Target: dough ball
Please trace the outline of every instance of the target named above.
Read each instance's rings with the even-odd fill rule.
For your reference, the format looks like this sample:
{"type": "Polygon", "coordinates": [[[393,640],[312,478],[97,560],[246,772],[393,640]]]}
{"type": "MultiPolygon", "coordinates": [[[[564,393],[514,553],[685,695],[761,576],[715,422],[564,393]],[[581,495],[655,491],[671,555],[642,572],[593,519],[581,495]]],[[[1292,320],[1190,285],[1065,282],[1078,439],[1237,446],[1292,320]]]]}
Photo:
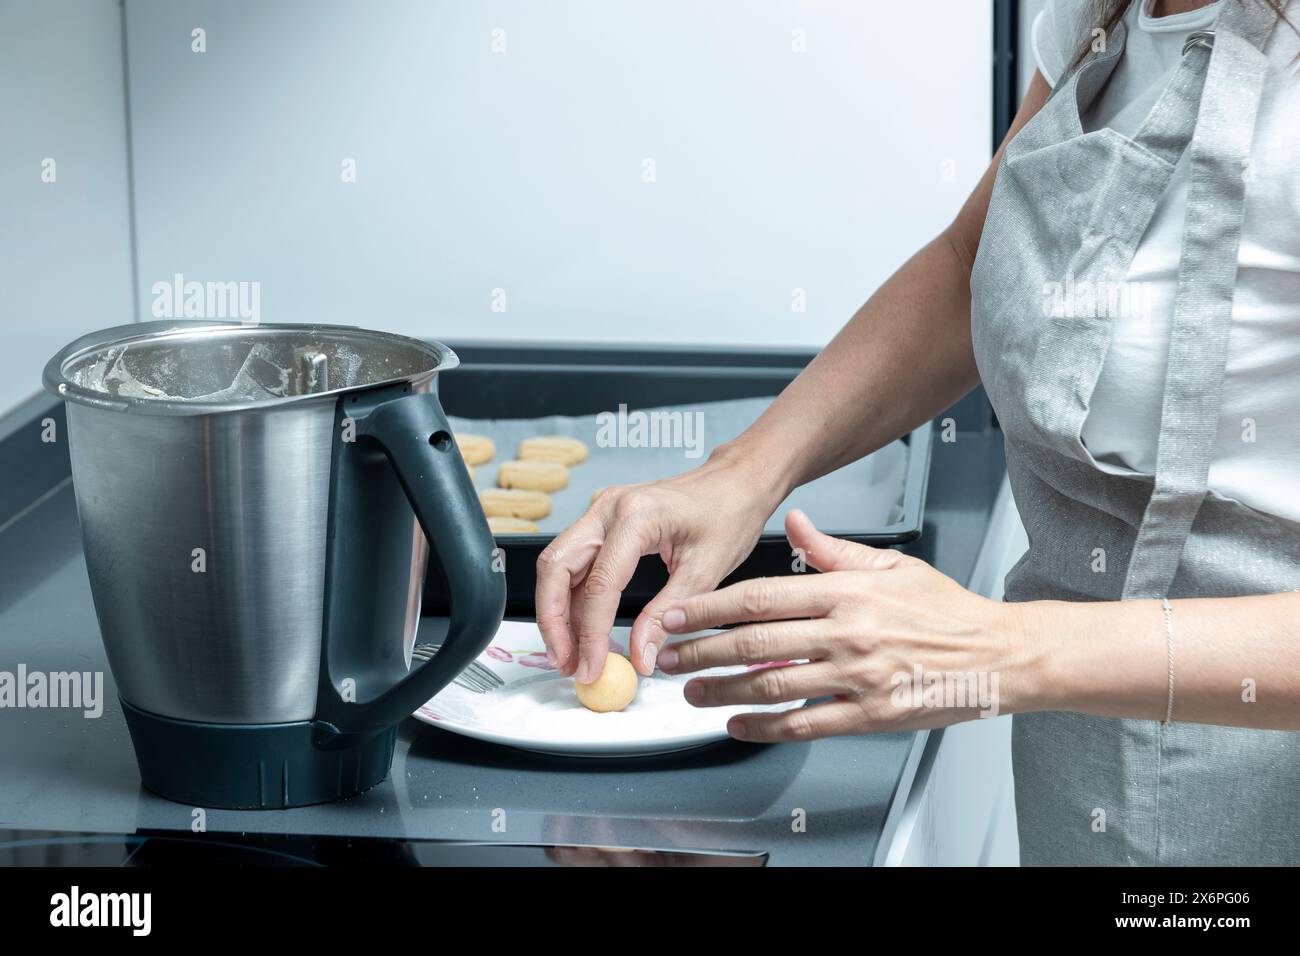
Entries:
{"type": "Polygon", "coordinates": [[[537,436],[523,440],[519,448],[517,458],[523,460],[535,460],[555,462],[567,466],[577,464],[586,460],[588,456],[588,446],[581,440],[564,436],[537,436]]]}
{"type": "Polygon", "coordinates": [[[607,656],[602,673],[594,682],[583,684],[574,681],[574,690],[579,701],[588,709],[597,712],[611,712],[624,710],[635,698],[639,682],[639,676],[628,659],[611,651],[607,656]]]}
{"type": "Polygon", "coordinates": [[[487,463],[495,456],[495,445],[491,438],[475,434],[465,433],[458,433],[455,437],[456,443],[464,460],[471,466],[487,463]]]}
{"type": "Polygon", "coordinates": [[[567,486],[569,479],[569,472],[566,466],[557,462],[538,460],[516,460],[502,463],[499,467],[497,485],[502,488],[512,488],[548,492],[560,490],[567,486]]]}

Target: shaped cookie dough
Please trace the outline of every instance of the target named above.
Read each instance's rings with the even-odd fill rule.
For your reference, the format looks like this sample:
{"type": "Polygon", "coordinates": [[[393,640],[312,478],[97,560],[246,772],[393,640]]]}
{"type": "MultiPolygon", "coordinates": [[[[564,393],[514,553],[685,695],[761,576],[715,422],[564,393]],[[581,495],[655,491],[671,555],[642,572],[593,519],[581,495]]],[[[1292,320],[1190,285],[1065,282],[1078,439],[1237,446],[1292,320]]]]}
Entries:
{"type": "Polygon", "coordinates": [[[486,489],[479,492],[479,497],[485,513],[489,517],[511,517],[534,521],[547,516],[551,511],[551,500],[548,494],[538,491],[518,489],[486,489]]]}
{"type": "Polygon", "coordinates": [[[493,440],[485,436],[467,433],[455,435],[456,444],[467,464],[472,466],[486,463],[494,457],[496,449],[493,440]]]}
{"type": "Polygon", "coordinates": [[[488,524],[491,531],[495,534],[528,533],[537,533],[540,529],[534,522],[515,517],[495,515],[488,517],[488,524]]]}
{"type": "Polygon", "coordinates": [[[499,487],[549,492],[564,488],[569,482],[569,472],[567,467],[556,462],[537,460],[516,460],[502,463],[498,471],[497,483],[499,487]]]}
{"type": "Polygon", "coordinates": [[[526,439],[521,443],[517,455],[518,459],[556,462],[567,466],[577,464],[586,460],[588,456],[588,448],[585,443],[577,439],[564,436],[538,436],[526,439]]]}

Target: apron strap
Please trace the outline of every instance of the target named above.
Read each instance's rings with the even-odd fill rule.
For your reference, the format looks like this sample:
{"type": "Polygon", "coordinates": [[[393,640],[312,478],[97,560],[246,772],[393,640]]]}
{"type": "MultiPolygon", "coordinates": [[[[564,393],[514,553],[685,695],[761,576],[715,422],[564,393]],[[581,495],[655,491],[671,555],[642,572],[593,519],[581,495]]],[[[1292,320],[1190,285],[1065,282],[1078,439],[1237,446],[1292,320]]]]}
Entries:
{"type": "Polygon", "coordinates": [[[1268,0],[1225,0],[1224,7],[1217,19],[1216,29],[1228,29],[1261,53],[1291,0],[1278,0],[1276,5],[1268,0]]]}
{"type": "Polygon", "coordinates": [[[1212,54],[1212,46],[1196,45],[1185,51],[1182,59],[1161,95],[1133,139],[1171,165],[1176,165],[1192,140],[1208,74],[1207,66],[1212,54]]]}
{"type": "MultiPolygon", "coordinates": [[[[1217,435],[1244,212],[1245,176],[1268,62],[1261,51],[1279,16],[1265,0],[1225,0],[1219,15],[1190,148],[1190,176],[1173,323],[1171,329],[1153,492],[1144,513],[1125,578],[1124,599],[1166,597],[1178,570],[1184,545],[1208,488],[1208,471],[1217,435]]],[[[1205,55],[1201,48],[1194,47],[1187,56],[1205,55]]],[[[1163,133],[1163,123],[1157,119],[1153,131],[1163,133]]]]}

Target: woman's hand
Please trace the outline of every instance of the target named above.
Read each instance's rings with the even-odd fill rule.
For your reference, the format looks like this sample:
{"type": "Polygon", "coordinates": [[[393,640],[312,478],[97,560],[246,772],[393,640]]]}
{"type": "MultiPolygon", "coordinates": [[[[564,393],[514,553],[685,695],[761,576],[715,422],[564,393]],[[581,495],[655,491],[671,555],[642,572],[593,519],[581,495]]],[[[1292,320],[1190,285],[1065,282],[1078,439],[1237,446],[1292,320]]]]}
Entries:
{"type": "Polygon", "coordinates": [[[693,471],[660,482],[607,488],[586,513],[547,547],[538,560],[536,599],[538,625],[549,652],[560,672],[586,684],[600,676],[608,650],[609,636],[622,594],[642,556],[659,554],[671,574],[663,590],[642,610],[633,625],[630,651],[633,664],[645,676],[653,671],[659,646],[665,637],[660,621],[664,609],[685,598],[712,589],[750,553],[767,519],[786,492],[779,479],[748,463],[754,456],[731,455],[726,445],[707,462],[693,471]]]}
{"type": "Polygon", "coordinates": [[[673,644],[661,649],[657,663],[664,672],[678,674],[719,666],[807,660],[798,664],[765,667],[734,676],[695,679],[686,685],[686,699],[698,706],[762,704],[830,696],[832,701],[776,714],[754,714],[732,718],[727,729],[733,737],[755,741],[805,740],[834,735],[929,728],[1013,710],[1024,703],[1024,685],[1037,651],[1020,626],[1019,608],[974,595],[925,563],[895,551],[862,546],[821,534],[803,513],[794,510],[785,521],[789,540],[821,574],[752,580],[676,603],[663,614],[663,626],[672,634],[749,621],[725,633],[673,644]]]}

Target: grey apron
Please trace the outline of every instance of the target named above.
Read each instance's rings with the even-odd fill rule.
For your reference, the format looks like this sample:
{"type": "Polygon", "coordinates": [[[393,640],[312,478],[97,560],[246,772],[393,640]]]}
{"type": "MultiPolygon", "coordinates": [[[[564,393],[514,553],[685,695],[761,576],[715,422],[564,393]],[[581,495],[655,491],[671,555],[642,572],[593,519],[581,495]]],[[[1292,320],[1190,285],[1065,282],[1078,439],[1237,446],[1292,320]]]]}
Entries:
{"type": "MultiPolygon", "coordinates": [[[[1009,478],[1030,548],[1006,578],[1006,599],[1084,601],[1235,596],[1292,590],[1300,586],[1300,528],[1217,494],[1206,487],[1230,329],[1248,157],[1267,64],[1262,48],[1277,20],[1273,10],[1257,0],[1224,0],[1211,46],[1191,46],[1138,133],[1130,139],[1108,128],[1084,133],[1080,117],[1101,90],[1124,49],[1123,23],[1108,46],[1060,82],[1045,106],[1008,145],[999,170],[972,277],[972,333],[978,368],[1005,433],[1009,478]],[[1051,283],[1124,283],[1128,266],[1181,155],[1189,148],[1191,175],[1154,475],[1109,473],[1100,469],[1080,437],[1109,341],[1111,319],[1044,307],[1051,283]]],[[[1176,698],[1173,724],[1055,712],[1017,715],[1013,727],[1013,761],[1022,864],[1031,865],[1098,864],[1300,864],[1300,734],[1178,723],[1176,698]]],[[[1159,614],[1152,615],[1151,633],[1132,634],[1134,641],[1165,641],[1159,614]]],[[[1241,674],[1259,681],[1263,693],[1271,674],[1241,674]]]]}

